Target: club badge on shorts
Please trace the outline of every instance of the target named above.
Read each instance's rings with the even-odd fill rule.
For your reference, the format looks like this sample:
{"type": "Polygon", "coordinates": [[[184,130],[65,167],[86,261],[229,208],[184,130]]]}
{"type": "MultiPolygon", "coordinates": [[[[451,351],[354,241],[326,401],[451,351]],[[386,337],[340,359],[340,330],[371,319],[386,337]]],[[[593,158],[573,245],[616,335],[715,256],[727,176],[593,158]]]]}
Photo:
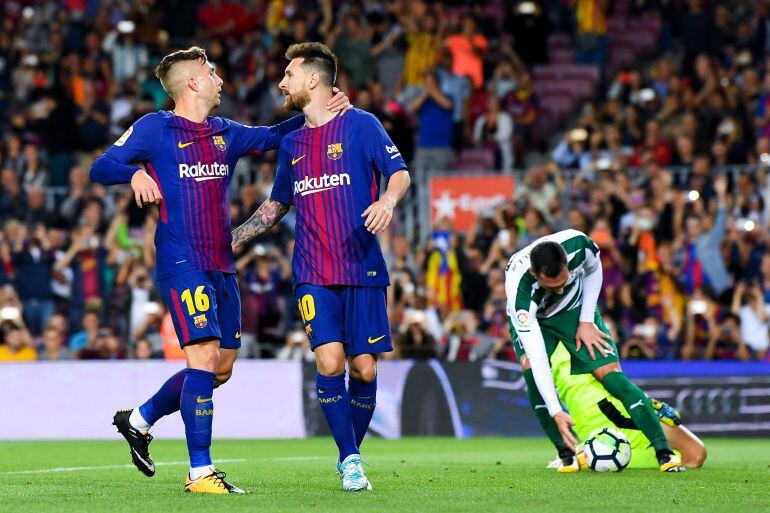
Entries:
{"type": "Polygon", "coordinates": [[[193,320],[194,322],[195,327],[201,329],[206,327],[207,325],[207,319],[205,314],[200,314],[202,315],[195,316],[193,320]]]}

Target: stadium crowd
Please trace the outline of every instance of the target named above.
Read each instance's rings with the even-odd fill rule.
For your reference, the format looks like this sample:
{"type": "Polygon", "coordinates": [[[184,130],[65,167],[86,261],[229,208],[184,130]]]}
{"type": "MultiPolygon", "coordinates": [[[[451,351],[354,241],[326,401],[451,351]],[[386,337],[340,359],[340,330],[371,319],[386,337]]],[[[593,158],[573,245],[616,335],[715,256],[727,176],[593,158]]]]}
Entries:
{"type": "MultiPolygon", "coordinates": [[[[469,233],[457,233],[442,219],[426,241],[409,241],[396,229],[381,240],[391,273],[390,308],[397,357],[473,360],[484,358],[514,359],[505,309],[504,271],[509,255],[544,234],[571,227],[586,231],[601,248],[605,281],[600,306],[626,359],[767,359],[770,324],[770,184],[766,175],[770,154],[770,22],[768,2],[687,0],[490,2],[236,0],[39,1],[7,0],[2,5],[0,47],[0,360],[156,358],[183,358],[169,316],[153,285],[155,210],[137,208],[126,189],[109,190],[88,181],[87,169],[95,156],[145,113],[168,107],[169,100],[151,71],[160,58],[174,48],[202,44],[224,81],[219,115],[251,124],[271,124],[286,117],[277,84],[283,72],[285,47],[296,42],[321,39],[332,47],[343,63],[337,82],[357,106],[378,115],[421,183],[432,169],[450,169],[460,151],[472,145],[493,150],[497,170],[524,169],[515,198],[480,215],[469,233]],[[534,133],[542,109],[532,79],[532,67],[549,62],[548,36],[556,32],[568,34],[577,43],[577,62],[595,64],[603,73],[594,101],[585,104],[561,140],[548,144],[534,133]],[[654,60],[618,70],[607,67],[607,21],[619,17],[645,16],[662,20],[659,54],[654,60]]],[[[246,357],[312,358],[291,291],[292,214],[278,228],[236,257],[243,304],[243,352],[246,357]]],[[[269,194],[275,168],[268,155],[264,160],[244,159],[236,173],[254,169],[255,184],[233,180],[231,211],[234,224],[244,221],[269,194]]]]}

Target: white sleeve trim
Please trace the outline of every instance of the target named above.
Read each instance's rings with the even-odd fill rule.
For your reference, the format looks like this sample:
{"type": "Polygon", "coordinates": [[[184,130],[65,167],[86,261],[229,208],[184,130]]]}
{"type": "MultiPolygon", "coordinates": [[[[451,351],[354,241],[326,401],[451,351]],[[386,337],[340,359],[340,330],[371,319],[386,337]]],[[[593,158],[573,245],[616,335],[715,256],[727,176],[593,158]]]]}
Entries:
{"type": "Polygon", "coordinates": [[[506,272],[506,294],[508,303],[507,308],[510,319],[528,359],[538,391],[542,396],[548,411],[551,416],[563,411],[560,403],[551,372],[550,364],[541,330],[536,316],[537,310],[537,304],[530,302],[528,310],[516,310],[516,296],[521,278],[529,270],[526,265],[518,264],[524,267],[518,269],[514,267],[506,272]]]}
{"type": "Polygon", "coordinates": [[[583,278],[583,294],[580,314],[579,319],[580,322],[593,322],[595,317],[595,312],[603,281],[603,275],[601,262],[598,252],[595,256],[590,250],[586,250],[587,253],[586,258],[587,260],[584,267],[585,274],[583,278]]]}

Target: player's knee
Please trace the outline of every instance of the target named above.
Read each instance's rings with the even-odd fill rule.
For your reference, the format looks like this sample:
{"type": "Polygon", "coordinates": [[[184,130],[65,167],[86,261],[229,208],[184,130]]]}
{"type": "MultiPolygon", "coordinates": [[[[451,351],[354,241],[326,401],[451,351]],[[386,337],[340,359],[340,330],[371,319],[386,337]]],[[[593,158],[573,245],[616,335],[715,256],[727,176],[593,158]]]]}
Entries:
{"type": "Polygon", "coordinates": [[[336,376],[343,373],[345,370],[345,363],[344,359],[340,360],[336,358],[327,356],[322,356],[319,358],[319,353],[316,353],[316,357],[317,369],[320,374],[324,376],[336,376]]]}
{"type": "Polygon", "coordinates": [[[362,365],[351,366],[350,370],[350,374],[351,378],[355,379],[360,382],[371,383],[375,380],[376,376],[376,364],[373,362],[371,362],[366,364],[362,365]]]}
{"type": "Polygon", "coordinates": [[[204,343],[192,345],[190,351],[188,354],[188,359],[191,367],[198,368],[212,372],[217,373],[219,369],[219,365],[220,357],[219,350],[216,344],[204,343]]]}
{"type": "Polygon", "coordinates": [[[232,369],[228,370],[230,371],[220,372],[218,373],[215,380],[215,387],[218,387],[225,384],[231,378],[232,374],[232,369]]]}
{"type": "Polygon", "coordinates": [[[703,465],[705,461],[707,456],[707,451],[704,445],[698,445],[695,449],[682,454],[682,461],[685,466],[689,468],[699,468],[703,465]]]}
{"type": "Polygon", "coordinates": [[[622,372],[618,364],[612,363],[613,364],[608,364],[598,368],[593,371],[592,373],[597,380],[601,382],[610,372],[622,372]]]}

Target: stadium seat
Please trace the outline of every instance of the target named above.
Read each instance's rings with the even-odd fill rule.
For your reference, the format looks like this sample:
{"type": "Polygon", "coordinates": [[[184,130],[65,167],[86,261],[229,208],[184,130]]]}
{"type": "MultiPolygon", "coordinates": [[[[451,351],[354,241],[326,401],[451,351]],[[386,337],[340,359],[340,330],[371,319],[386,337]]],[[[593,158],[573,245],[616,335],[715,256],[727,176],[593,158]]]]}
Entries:
{"type": "Polygon", "coordinates": [[[556,49],[549,52],[549,57],[550,61],[554,64],[569,64],[575,62],[575,54],[574,50],[570,48],[571,49],[556,49]]]}
{"type": "Polygon", "coordinates": [[[533,80],[536,82],[544,82],[552,80],[560,80],[560,74],[557,67],[549,65],[538,65],[533,67],[533,80]]]}
{"type": "Polygon", "coordinates": [[[486,148],[467,148],[462,151],[456,160],[454,166],[457,169],[469,170],[476,169],[489,169],[494,168],[495,158],[493,150],[486,148]]]}

